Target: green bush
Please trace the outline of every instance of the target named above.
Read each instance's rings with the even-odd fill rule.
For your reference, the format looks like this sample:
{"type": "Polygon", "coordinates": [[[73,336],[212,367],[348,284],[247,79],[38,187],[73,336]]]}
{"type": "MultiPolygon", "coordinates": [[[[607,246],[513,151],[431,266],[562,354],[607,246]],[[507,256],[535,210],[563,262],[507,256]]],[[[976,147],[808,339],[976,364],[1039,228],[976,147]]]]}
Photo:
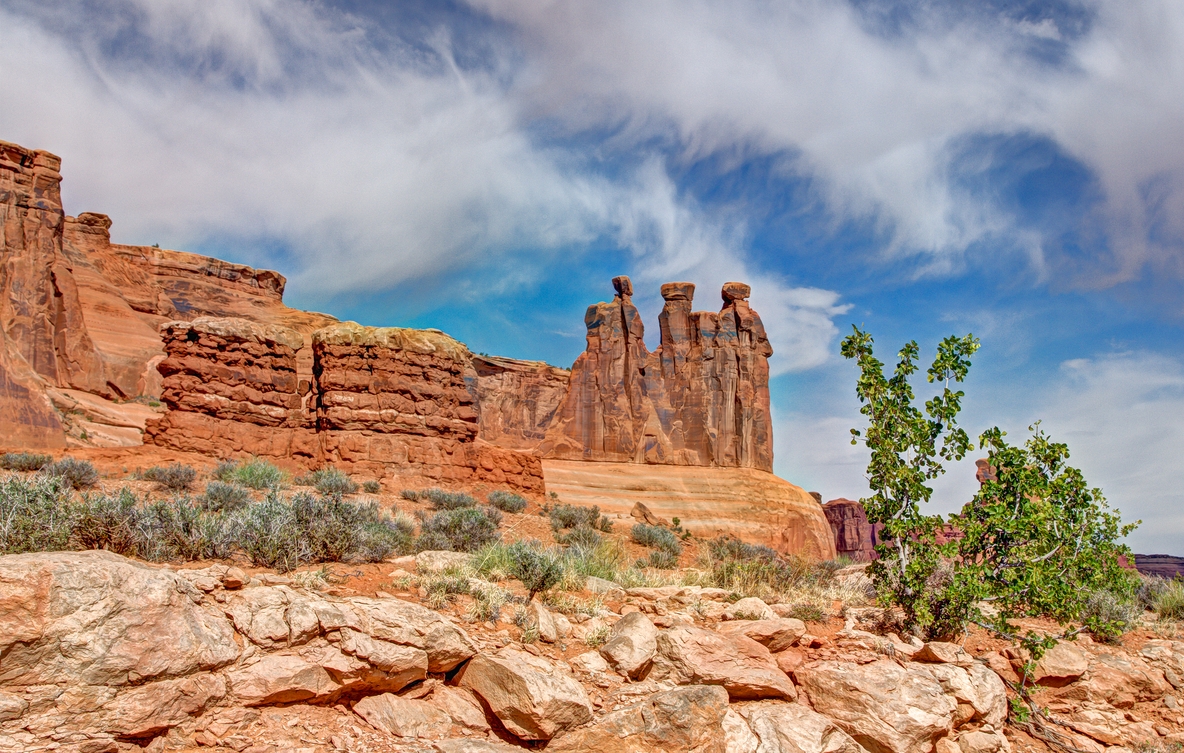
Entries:
{"type": "Polygon", "coordinates": [[[45,551],[58,551],[68,549],[73,526],[74,510],[69,498],[69,484],[63,479],[51,476],[35,476],[30,478],[14,477],[0,482],[0,554],[12,554],[45,551]]]}
{"type": "Polygon", "coordinates": [[[182,464],[174,463],[163,467],[158,466],[150,467],[141,474],[142,479],[154,482],[165,488],[176,491],[188,489],[196,478],[196,472],[192,467],[182,464]]]}
{"type": "Polygon", "coordinates": [[[95,486],[99,479],[98,473],[91,462],[68,457],[64,457],[60,460],[46,465],[42,468],[42,472],[48,475],[63,478],[75,489],[81,489],[95,486]]]}
{"type": "Polygon", "coordinates": [[[631,537],[634,542],[644,546],[661,550],[677,558],[681,551],[681,545],[676,535],[665,527],[648,525],[643,523],[638,523],[631,528],[631,537]]]}
{"type": "Polygon", "coordinates": [[[352,481],[347,474],[332,466],[328,466],[297,478],[294,483],[305,486],[313,486],[321,495],[335,495],[342,496],[356,493],[359,488],[358,484],[352,481]]]}
{"type": "Polygon", "coordinates": [[[706,542],[703,564],[709,573],[708,579],[714,586],[747,596],[771,596],[817,587],[824,587],[833,583],[836,562],[818,561],[794,555],[781,555],[767,546],[750,544],[731,537],[718,537],[706,542]]]}
{"type": "Polygon", "coordinates": [[[380,482],[376,480],[368,480],[363,482],[362,487],[365,492],[369,494],[379,494],[383,490],[380,482]]]}
{"type": "Polygon", "coordinates": [[[202,498],[202,504],[205,509],[214,512],[232,512],[242,508],[249,504],[251,498],[248,490],[240,485],[219,481],[212,481],[207,484],[205,492],[202,498]]]}
{"type": "Polygon", "coordinates": [[[503,512],[514,513],[520,513],[527,507],[527,500],[518,494],[503,490],[497,490],[488,494],[487,499],[490,504],[503,512]]]}
{"type": "Polygon", "coordinates": [[[432,550],[447,550],[463,552],[472,552],[497,539],[498,535],[497,531],[502,519],[501,513],[492,508],[463,507],[455,510],[442,510],[422,522],[420,534],[415,543],[415,548],[419,551],[432,550]]]}
{"type": "Polygon", "coordinates": [[[559,559],[550,552],[543,550],[539,544],[519,541],[508,547],[511,558],[511,574],[523,583],[528,592],[528,603],[537,594],[547,590],[558,584],[563,576],[564,569],[559,559]]]}
{"type": "Polygon", "coordinates": [[[606,532],[611,532],[613,523],[606,517],[601,516],[599,508],[595,506],[581,506],[559,503],[544,508],[550,520],[553,530],[558,531],[564,529],[575,528],[582,525],[606,532]]]}
{"type": "Polygon", "coordinates": [[[258,458],[253,458],[238,465],[229,474],[228,478],[220,479],[226,481],[231,481],[256,490],[277,489],[283,484],[285,477],[284,472],[271,462],[258,458]]]}
{"type": "Polygon", "coordinates": [[[6,453],[0,457],[0,468],[16,471],[37,471],[52,462],[52,456],[46,455],[21,452],[19,453],[6,453]]]}

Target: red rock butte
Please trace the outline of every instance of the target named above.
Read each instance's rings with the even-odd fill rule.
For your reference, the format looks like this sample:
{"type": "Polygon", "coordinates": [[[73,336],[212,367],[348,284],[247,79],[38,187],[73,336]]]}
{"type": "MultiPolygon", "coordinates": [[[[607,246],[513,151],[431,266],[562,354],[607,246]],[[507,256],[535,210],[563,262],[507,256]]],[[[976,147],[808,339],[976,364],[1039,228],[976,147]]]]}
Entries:
{"type": "Polygon", "coordinates": [[[218,458],[265,456],[310,469],[327,463],[408,485],[433,484],[464,488],[505,486],[535,497],[556,490],[568,504],[597,504],[609,512],[627,513],[640,501],[661,517],[679,517],[695,535],[733,534],[787,551],[834,557],[834,536],[821,506],[806,492],[774,475],[767,358],[773,353],[760,318],[748,303],[749,285],[725,283],[720,311],[693,311],[694,284],[676,281],[661,286],[660,347],[649,353],[629,277],[614,278],[614,299],[590,306],[586,314],[587,346],[570,371],[538,362],[474,355],[462,344],[440,331],[365,327],[283,305],[284,276],[185,252],[110,243],[111,220],[100,214],[65,215],[60,198],[60,158],[0,141],[0,403],[6,445],[14,448],[131,447],[146,444],[218,458]]]}

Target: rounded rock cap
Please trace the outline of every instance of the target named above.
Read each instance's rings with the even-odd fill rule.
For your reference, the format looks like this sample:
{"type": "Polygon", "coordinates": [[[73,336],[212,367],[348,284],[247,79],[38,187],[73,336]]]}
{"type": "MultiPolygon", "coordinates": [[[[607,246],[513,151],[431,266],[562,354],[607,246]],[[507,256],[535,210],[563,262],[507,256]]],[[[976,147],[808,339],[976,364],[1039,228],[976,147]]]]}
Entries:
{"type": "Polygon", "coordinates": [[[746,300],[750,295],[751,291],[751,287],[747,284],[739,282],[725,282],[721,291],[724,302],[730,302],[736,300],[746,300]]]}
{"type": "Polygon", "coordinates": [[[613,278],[612,283],[617,294],[624,296],[631,296],[633,293],[633,289],[631,281],[628,276],[622,275],[613,278]]]}
{"type": "Polygon", "coordinates": [[[668,301],[681,300],[692,301],[695,289],[695,284],[688,282],[669,282],[661,285],[661,294],[664,300],[668,301]]]}

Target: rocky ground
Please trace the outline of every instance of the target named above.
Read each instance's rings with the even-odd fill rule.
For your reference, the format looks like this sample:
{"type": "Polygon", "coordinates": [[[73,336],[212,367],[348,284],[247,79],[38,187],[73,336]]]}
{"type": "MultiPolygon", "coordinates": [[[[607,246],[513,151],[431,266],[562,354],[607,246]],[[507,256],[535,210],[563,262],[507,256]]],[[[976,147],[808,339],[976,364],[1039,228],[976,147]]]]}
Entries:
{"type": "MultiPolygon", "coordinates": [[[[283,575],[222,563],[161,567],[97,551],[0,556],[0,750],[245,752],[428,751],[590,750],[845,753],[989,753],[1048,749],[1038,728],[1008,724],[1007,686],[1019,662],[1019,652],[980,632],[958,646],[874,633],[879,611],[835,604],[832,616],[810,624],[785,616],[791,608],[712,588],[675,585],[626,589],[593,579],[583,589],[484,621],[474,616],[472,595],[434,601],[425,583],[471,565],[463,554],[427,552],[377,565],[339,565],[283,575]]],[[[1083,637],[1055,648],[1039,665],[1037,701],[1048,709],[1064,744],[1089,753],[1176,747],[1184,738],[1184,716],[1176,689],[1184,675],[1184,646],[1161,624],[1126,635],[1120,644],[1104,645],[1083,637]]],[[[856,584],[863,576],[857,565],[837,575],[856,584]]],[[[489,584],[474,578],[473,592],[489,584]]]]}

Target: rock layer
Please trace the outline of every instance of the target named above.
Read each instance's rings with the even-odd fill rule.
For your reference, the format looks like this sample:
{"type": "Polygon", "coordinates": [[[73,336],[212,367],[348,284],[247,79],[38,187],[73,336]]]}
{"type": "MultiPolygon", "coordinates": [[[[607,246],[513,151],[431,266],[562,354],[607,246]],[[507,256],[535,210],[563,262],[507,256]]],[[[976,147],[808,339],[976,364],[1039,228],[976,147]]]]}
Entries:
{"type": "Polygon", "coordinates": [[[314,331],[307,339],[294,329],[231,318],[200,318],[190,322],[170,322],[161,327],[169,356],[159,364],[168,414],[148,422],[145,441],[160,446],[225,458],[261,455],[309,467],[325,463],[379,477],[398,475],[405,484],[499,485],[538,496],[543,493],[541,462],[531,455],[477,441],[475,374],[466,347],[441,332],[389,328],[377,329],[346,322],[314,331]],[[306,378],[301,378],[306,351],[312,351],[306,378]]]}

